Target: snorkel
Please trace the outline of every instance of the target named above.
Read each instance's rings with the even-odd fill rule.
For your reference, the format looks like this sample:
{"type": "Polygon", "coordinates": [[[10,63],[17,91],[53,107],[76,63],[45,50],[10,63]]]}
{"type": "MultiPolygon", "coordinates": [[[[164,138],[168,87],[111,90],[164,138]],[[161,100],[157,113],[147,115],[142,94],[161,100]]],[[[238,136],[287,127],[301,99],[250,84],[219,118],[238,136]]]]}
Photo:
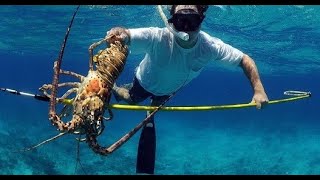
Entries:
{"type": "Polygon", "coordinates": [[[186,33],[181,31],[177,31],[175,30],[169,25],[168,20],[162,9],[162,6],[160,5],[158,5],[158,11],[161,17],[161,18],[170,32],[171,32],[176,36],[185,41],[188,41],[189,39],[189,35],[186,33]]]}

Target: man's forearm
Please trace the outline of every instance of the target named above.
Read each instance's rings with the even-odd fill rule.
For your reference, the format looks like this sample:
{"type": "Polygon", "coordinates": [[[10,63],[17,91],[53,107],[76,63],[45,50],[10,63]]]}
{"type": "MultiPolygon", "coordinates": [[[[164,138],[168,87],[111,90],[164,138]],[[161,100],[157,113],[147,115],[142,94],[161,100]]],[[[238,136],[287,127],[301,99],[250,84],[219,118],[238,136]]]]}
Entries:
{"type": "Polygon", "coordinates": [[[241,64],[241,66],[245,74],[250,81],[252,87],[255,93],[258,92],[264,92],[264,89],[259,75],[258,70],[254,61],[248,55],[244,55],[241,64]]]}

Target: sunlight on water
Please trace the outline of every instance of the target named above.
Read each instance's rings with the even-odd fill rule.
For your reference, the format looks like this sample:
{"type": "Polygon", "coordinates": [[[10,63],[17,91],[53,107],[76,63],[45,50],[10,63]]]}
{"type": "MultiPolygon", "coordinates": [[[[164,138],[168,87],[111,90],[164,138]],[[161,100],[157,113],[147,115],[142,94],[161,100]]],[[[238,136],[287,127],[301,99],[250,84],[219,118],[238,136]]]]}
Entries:
{"type": "MultiPolygon", "coordinates": [[[[271,68],[273,73],[281,73],[292,72],[304,74],[313,71],[319,70],[320,66],[318,62],[320,58],[318,44],[320,44],[320,6],[316,6],[306,5],[302,6],[286,5],[269,6],[261,5],[231,5],[223,6],[218,5],[209,7],[203,28],[208,33],[221,39],[254,57],[262,72],[268,74],[271,68]],[[294,63],[304,64],[303,68],[289,65],[294,63]],[[284,64],[281,68],[276,64],[284,64]],[[307,56],[302,54],[310,54],[307,56]]],[[[57,52],[69,19],[74,9],[72,6],[21,6],[1,6],[1,13],[2,19],[0,33],[6,33],[6,38],[0,40],[0,44],[1,50],[14,53],[33,53],[46,51],[57,52]],[[24,33],[18,32],[24,28],[24,33]],[[18,44],[14,43],[17,41],[21,42],[18,44]],[[18,12],[18,16],[13,15],[18,12]],[[50,14],[55,14],[55,16],[50,16],[50,14]],[[30,12],[34,14],[27,14],[30,12]]],[[[70,43],[74,47],[82,48],[83,49],[72,53],[77,54],[82,54],[86,52],[86,48],[93,42],[104,37],[107,30],[115,26],[134,27],[156,26],[165,27],[157,11],[156,6],[120,6],[116,5],[104,6],[93,5],[91,6],[83,6],[79,12],[70,36],[70,43]]]]}

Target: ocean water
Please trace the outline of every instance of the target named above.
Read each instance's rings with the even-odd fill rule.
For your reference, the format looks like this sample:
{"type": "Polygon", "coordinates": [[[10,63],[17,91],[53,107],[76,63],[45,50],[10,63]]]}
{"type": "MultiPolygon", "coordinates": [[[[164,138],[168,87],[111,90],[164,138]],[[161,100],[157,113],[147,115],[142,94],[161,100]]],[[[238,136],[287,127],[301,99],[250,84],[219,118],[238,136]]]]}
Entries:
{"type": "MultiPolygon", "coordinates": [[[[289,90],[310,91],[313,97],[279,104],[271,104],[260,110],[253,107],[237,109],[202,111],[161,111],[156,114],[157,144],[155,174],[162,175],[301,175],[320,174],[320,130],[318,102],[319,102],[320,55],[320,5],[280,5],[276,6],[250,5],[214,6],[210,5],[202,29],[211,35],[217,37],[248,54],[255,60],[264,86],[270,100],[286,98],[282,92],[289,90]]],[[[69,134],[41,146],[31,151],[24,152],[18,151],[36,144],[57,134],[56,128],[51,125],[48,119],[48,103],[36,100],[31,97],[19,96],[0,91],[0,175],[80,175],[84,174],[95,175],[135,175],[136,156],[140,131],[119,149],[107,156],[101,156],[93,152],[86,143],[80,143],[78,148],[77,136],[69,134]],[[76,160],[80,158],[81,166],[76,160]]],[[[2,5],[0,9],[0,55],[1,59],[0,74],[0,87],[9,88],[31,93],[38,93],[38,89],[42,84],[51,83],[53,73],[52,69],[54,60],[58,57],[65,33],[76,6],[68,5],[2,5]]],[[[93,43],[103,38],[109,29],[116,26],[131,28],[156,26],[165,27],[155,6],[127,6],[123,5],[97,6],[84,5],[80,7],[69,35],[63,59],[62,68],[86,75],[88,71],[88,47],[93,43]]],[[[171,106],[190,106],[236,104],[249,103],[253,95],[249,82],[240,68],[220,66],[210,63],[203,71],[201,75],[180,90],[166,105],[171,106]]],[[[112,121],[106,123],[106,128],[98,140],[101,145],[108,146],[124,135],[145,117],[145,112],[113,109],[114,117],[112,121]]],[[[125,69],[117,81],[118,84],[131,82],[135,68],[144,55],[129,55],[125,69]]],[[[111,104],[116,103],[112,95],[111,104]]],[[[141,104],[148,104],[147,100],[141,104]]]]}

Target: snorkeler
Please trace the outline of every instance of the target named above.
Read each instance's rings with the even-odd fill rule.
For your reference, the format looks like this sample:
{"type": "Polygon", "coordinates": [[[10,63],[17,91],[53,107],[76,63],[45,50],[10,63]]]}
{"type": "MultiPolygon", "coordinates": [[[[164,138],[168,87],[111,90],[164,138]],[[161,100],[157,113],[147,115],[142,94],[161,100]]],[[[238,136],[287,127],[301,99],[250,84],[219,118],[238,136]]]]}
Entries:
{"type": "MultiPolygon", "coordinates": [[[[255,102],[257,109],[262,108],[269,101],[259,76],[258,70],[253,59],[246,54],[219,39],[208,34],[200,29],[209,5],[173,5],[170,10],[171,17],[168,20],[165,28],[151,27],[128,29],[117,27],[111,29],[108,33],[109,36],[114,35],[109,41],[110,43],[118,40],[127,42],[130,46],[131,53],[138,54],[145,54],[144,58],[136,69],[133,83],[123,86],[114,85],[113,89],[115,96],[118,100],[123,100],[130,104],[136,104],[145,100],[150,97],[152,106],[158,106],[171,95],[187,84],[193,79],[199,75],[202,70],[210,61],[214,61],[228,64],[235,67],[241,67],[244,73],[250,82],[253,92],[252,102],[255,102]]],[[[143,173],[154,174],[156,146],[156,138],[154,117],[143,127],[140,138],[138,149],[136,173],[143,173]]]]}

